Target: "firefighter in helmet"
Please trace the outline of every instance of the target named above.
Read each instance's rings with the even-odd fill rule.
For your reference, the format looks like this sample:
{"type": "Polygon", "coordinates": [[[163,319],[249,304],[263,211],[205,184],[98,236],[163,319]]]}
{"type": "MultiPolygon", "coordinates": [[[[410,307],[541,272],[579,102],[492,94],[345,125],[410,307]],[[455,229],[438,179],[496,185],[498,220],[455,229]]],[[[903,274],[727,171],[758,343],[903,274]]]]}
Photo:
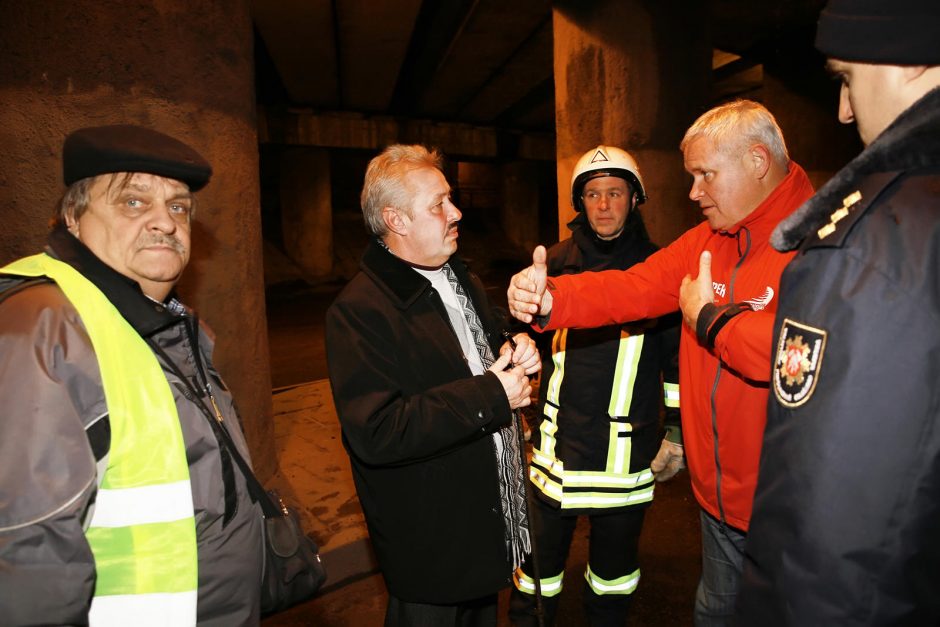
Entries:
{"type": "MultiPolygon", "coordinates": [[[[646,509],[653,498],[655,480],[669,478],[684,466],[679,422],[677,361],[679,318],[674,316],[590,329],[557,329],[543,358],[539,405],[540,423],[534,435],[530,479],[536,496],[531,514],[537,543],[540,584],[546,625],[553,624],[563,581],[565,563],[578,517],[584,515],[590,519],[590,549],[585,575],[584,607],[592,625],[624,625],[639,578],[638,543],[646,509]],[[650,467],[658,452],[668,466],[655,476],[650,467]],[[665,439],[660,418],[665,406],[665,439]]],[[[571,202],[578,215],[568,224],[573,236],[549,248],[547,259],[548,276],[629,268],[655,252],[637,207],[648,200],[638,166],[631,154],[617,147],[600,145],[586,152],[575,165],[571,185],[571,202]]],[[[535,570],[530,558],[515,574],[509,613],[515,625],[535,625],[535,570]]]]}

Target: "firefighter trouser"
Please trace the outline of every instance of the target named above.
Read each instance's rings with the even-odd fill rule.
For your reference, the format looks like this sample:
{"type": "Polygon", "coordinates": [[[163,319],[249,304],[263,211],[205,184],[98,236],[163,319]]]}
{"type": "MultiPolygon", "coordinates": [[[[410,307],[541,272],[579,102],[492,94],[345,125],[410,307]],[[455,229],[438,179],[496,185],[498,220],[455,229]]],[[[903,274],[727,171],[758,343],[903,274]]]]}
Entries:
{"type": "MultiPolygon", "coordinates": [[[[600,512],[590,515],[589,561],[586,568],[583,600],[586,613],[592,626],[623,626],[626,621],[633,593],[639,580],[638,543],[646,508],[642,506],[617,510],[609,513],[600,512]]],[[[561,515],[561,511],[536,498],[530,512],[531,526],[536,536],[543,601],[544,625],[551,626],[555,621],[565,565],[578,517],[573,515],[561,515]]],[[[514,577],[515,585],[510,598],[510,618],[515,627],[536,626],[534,586],[534,577],[531,563],[528,559],[514,577]]]]}

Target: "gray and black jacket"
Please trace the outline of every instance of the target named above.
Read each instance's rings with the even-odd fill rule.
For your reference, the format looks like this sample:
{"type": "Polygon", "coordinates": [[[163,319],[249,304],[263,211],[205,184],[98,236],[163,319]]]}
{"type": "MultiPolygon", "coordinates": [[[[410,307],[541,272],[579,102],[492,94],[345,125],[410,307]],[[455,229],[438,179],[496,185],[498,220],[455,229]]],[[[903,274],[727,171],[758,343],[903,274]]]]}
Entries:
{"type": "MultiPolygon", "coordinates": [[[[97,360],[80,317],[59,288],[50,281],[25,281],[18,277],[0,277],[0,428],[0,624],[85,624],[95,584],[95,562],[84,535],[110,445],[110,428],[97,360]]],[[[103,292],[127,320],[147,340],[155,343],[176,368],[170,368],[160,359],[173,392],[185,442],[193,496],[198,547],[198,621],[200,625],[258,625],[262,550],[261,514],[249,498],[243,476],[221,450],[212,427],[174,370],[193,380],[195,389],[201,390],[195,364],[202,363],[231,436],[247,458],[247,449],[230,394],[211,363],[212,343],[193,315],[173,298],[160,305],[144,297],[137,284],[105,265],[61,226],[50,234],[48,253],[76,268],[103,292]]]]}

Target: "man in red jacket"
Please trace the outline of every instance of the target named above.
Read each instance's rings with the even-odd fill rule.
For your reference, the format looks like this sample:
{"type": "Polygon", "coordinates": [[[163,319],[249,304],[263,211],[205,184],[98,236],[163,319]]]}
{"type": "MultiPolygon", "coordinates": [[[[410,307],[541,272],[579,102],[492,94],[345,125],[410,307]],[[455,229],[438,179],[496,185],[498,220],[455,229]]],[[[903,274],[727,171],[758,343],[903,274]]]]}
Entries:
{"type": "MultiPolygon", "coordinates": [[[[703,568],[695,603],[695,625],[727,625],[733,614],[757,474],[760,447],[766,416],[772,332],[780,274],[792,255],[776,252],[767,241],[773,228],[814,193],[804,169],[789,159],[782,134],[772,115],[762,105],[749,101],[736,101],[707,111],[689,128],[681,144],[685,169],[694,177],[689,197],[699,204],[706,220],[648,259],[624,271],[610,271],[546,278],[545,249],[539,245],[533,253],[533,265],[513,277],[507,294],[512,315],[541,329],[591,327],[657,317],[681,309],[684,321],[680,345],[680,380],[684,447],[693,489],[702,511],[703,568]]],[[[674,453],[665,447],[652,465],[654,473],[670,467],[674,453]]]]}

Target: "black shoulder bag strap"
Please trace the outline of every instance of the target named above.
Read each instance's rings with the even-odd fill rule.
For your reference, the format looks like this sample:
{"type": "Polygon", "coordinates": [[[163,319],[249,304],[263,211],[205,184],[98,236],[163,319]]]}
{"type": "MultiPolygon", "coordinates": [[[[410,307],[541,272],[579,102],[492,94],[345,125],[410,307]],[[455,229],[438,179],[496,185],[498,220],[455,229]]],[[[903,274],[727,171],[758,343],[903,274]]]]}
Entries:
{"type": "MultiPolygon", "coordinates": [[[[282,504],[276,505],[256,477],[246,461],[239,452],[226,427],[207,382],[204,382],[206,393],[212,406],[211,410],[206,405],[202,395],[195,388],[190,381],[159,345],[150,338],[146,338],[147,342],[168,368],[178,377],[184,387],[184,395],[196,404],[208,421],[222,447],[224,447],[241,471],[246,480],[248,491],[252,501],[260,504],[264,517],[269,518],[287,514],[282,504]]],[[[196,362],[196,370],[204,379],[206,376],[202,366],[198,346],[191,341],[196,362]]]]}

